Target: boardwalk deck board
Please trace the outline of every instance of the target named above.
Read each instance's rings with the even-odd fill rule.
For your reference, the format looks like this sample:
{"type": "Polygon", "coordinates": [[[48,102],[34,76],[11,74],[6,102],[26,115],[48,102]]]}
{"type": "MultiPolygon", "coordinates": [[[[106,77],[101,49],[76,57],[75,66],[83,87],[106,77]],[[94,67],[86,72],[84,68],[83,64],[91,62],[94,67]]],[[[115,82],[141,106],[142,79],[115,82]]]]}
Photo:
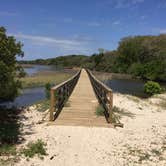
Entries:
{"type": "Polygon", "coordinates": [[[111,125],[107,123],[105,117],[103,116],[97,116],[95,113],[96,109],[98,105],[98,102],[95,95],[88,76],[85,70],[83,69],[82,69],[80,77],[77,84],[64,108],[62,110],[59,116],[58,117],[53,123],[57,125],[61,125],[88,126],[96,126],[111,127],[111,125]]]}

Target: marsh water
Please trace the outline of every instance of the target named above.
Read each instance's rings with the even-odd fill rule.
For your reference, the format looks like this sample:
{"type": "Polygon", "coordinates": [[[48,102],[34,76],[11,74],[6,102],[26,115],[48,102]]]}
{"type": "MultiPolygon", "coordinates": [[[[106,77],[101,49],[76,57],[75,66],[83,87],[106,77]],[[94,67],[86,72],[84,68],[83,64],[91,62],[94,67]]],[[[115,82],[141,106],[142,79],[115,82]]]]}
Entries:
{"type": "MultiPolygon", "coordinates": [[[[9,102],[1,103],[0,105],[4,105],[8,107],[13,107],[11,106],[19,107],[23,107],[28,106],[45,99],[46,98],[45,95],[45,91],[44,87],[37,87],[33,88],[26,88],[22,90],[20,94],[13,102],[9,102]]],[[[34,74],[39,73],[37,72],[48,71],[57,71],[57,68],[55,66],[41,65],[32,65],[32,67],[27,67],[29,68],[25,67],[24,69],[27,75],[32,76],[34,74]]]]}
{"type": "Polygon", "coordinates": [[[37,72],[48,71],[59,71],[60,69],[55,66],[49,65],[33,65],[29,67],[24,67],[24,71],[30,76],[32,76],[34,74],[39,73],[37,72]]]}
{"type": "MultiPolygon", "coordinates": [[[[143,88],[145,82],[140,80],[126,79],[113,79],[109,80],[106,80],[103,82],[113,90],[113,92],[118,92],[124,94],[129,94],[134,95],[140,97],[146,97],[148,96],[144,93],[143,88]]],[[[9,106],[14,106],[21,107],[31,105],[37,102],[45,99],[45,92],[44,87],[39,87],[35,88],[29,88],[23,89],[21,95],[17,97],[14,101],[15,102],[10,102],[6,103],[8,107],[9,106]]],[[[44,71],[55,71],[59,70],[54,66],[42,65],[34,65],[31,67],[25,68],[25,72],[29,75],[32,75],[39,72],[44,71]]],[[[166,83],[162,85],[165,87],[166,87],[166,83]]]]}
{"type": "MultiPolygon", "coordinates": [[[[144,93],[144,85],[146,81],[135,79],[109,79],[111,80],[106,80],[103,82],[113,90],[113,92],[117,92],[119,93],[133,95],[141,98],[145,98],[149,97],[148,95],[144,93]]],[[[166,88],[166,83],[160,83],[160,84],[162,88],[166,88]]]]}
{"type": "Polygon", "coordinates": [[[127,79],[110,79],[112,80],[107,80],[106,79],[105,84],[108,86],[114,91],[112,92],[116,92],[124,94],[128,94],[136,96],[143,98],[148,97],[144,92],[144,84],[145,82],[141,80],[127,79]]]}

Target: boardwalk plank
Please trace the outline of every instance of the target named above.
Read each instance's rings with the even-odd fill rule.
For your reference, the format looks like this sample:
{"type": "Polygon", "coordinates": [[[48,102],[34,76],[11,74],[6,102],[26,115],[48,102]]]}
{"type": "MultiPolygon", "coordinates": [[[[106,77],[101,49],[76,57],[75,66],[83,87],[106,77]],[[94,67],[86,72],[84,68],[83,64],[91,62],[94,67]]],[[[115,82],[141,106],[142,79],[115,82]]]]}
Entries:
{"type": "Polygon", "coordinates": [[[66,105],[62,110],[59,116],[53,123],[57,125],[61,125],[88,126],[101,126],[110,127],[110,124],[107,124],[107,123],[104,116],[97,116],[95,113],[97,105],[98,107],[98,102],[95,95],[88,76],[85,70],[83,69],[82,69],[80,77],[76,86],[68,101],[66,105]]]}

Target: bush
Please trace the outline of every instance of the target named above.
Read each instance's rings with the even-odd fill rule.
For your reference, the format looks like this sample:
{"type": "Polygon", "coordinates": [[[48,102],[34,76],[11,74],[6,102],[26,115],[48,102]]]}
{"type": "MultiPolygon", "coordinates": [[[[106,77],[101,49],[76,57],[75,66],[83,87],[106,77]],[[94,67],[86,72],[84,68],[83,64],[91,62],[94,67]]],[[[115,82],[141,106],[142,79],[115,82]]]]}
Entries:
{"type": "Polygon", "coordinates": [[[152,95],[161,93],[162,89],[159,84],[159,83],[152,81],[147,81],[149,82],[145,83],[144,88],[144,92],[150,95],[152,95]]]}
{"type": "Polygon", "coordinates": [[[45,86],[45,94],[47,99],[51,98],[50,97],[50,92],[52,85],[50,83],[46,83],[45,86]]]}
{"type": "Polygon", "coordinates": [[[96,108],[96,115],[99,116],[104,116],[104,111],[105,111],[103,107],[100,105],[96,108]]]}
{"type": "Polygon", "coordinates": [[[47,145],[41,140],[39,139],[35,142],[30,142],[27,146],[27,148],[25,148],[22,150],[22,154],[23,154],[27,157],[33,158],[31,157],[34,157],[37,153],[40,158],[42,155],[47,155],[44,145],[45,146],[47,145]]]}

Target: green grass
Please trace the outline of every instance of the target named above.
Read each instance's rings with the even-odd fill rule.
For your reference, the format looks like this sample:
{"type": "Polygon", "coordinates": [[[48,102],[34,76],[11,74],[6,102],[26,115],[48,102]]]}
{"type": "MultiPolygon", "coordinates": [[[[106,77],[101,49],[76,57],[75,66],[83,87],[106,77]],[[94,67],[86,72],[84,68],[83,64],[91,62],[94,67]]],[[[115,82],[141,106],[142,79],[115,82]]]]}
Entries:
{"type": "Polygon", "coordinates": [[[45,86],[45,84],[49,82],[51,84],[58,84],[68,79],[73,75],[69,73],[57,72],[41,72],[39,73],[38,73],[32,76],[27,76],[23,78],[21,78],[23,88],[39,87],[44,86],[45,86]]]}
{"type": "Polygon", "coordinates": [[[96,109],[96,112],[95,112],[97,116],[104,116],[104,111],[105,111],[103,107],[100,105],[98,105],[96,109]]]}
{"type": "Polygon", "coordinates": [[[31,142],[27,144],[27,147],[22,149],[21,154],[24,154],[26,158],[27,157],[32,158],[36,155],[42,159],[43,156],[46,155],[47,155],[45,147],[47,145],[41,140],[39,139],[35,142],[31,142]]]}

